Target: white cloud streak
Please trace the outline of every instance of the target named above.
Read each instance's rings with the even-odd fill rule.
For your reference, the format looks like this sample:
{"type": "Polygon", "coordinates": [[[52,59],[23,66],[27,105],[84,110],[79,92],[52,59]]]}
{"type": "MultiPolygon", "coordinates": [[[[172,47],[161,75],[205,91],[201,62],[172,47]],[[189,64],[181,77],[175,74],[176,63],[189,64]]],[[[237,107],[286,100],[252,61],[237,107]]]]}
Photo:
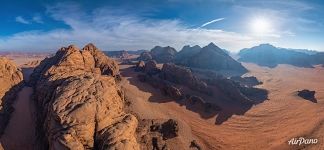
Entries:
{"type": "Polygon", "coordinates": [[[24,24],[30,24],[30,22],[21,16],[17,16],[15,19],[16,22],[24,24]]]}
{"type": "Polygon", "coordinates": [[[219,19],[215,19],[205,23],[199,27],[201,28],[213,23],[224,20],[226,18],[217,18],[219,19]]]}

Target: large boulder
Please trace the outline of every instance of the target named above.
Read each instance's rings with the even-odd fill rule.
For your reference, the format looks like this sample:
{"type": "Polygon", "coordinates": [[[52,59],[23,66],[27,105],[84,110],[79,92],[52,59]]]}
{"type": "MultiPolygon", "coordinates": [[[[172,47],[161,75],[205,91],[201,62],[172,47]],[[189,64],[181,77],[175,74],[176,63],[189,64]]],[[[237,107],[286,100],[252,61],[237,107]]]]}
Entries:
{"type": "Polygon", "coordinates": [[[179,129],[177,121],[172,119],[169,119],[169,120],[165,122],[161,125],[161,129],[160,131],[162,134],[164,139],[168,139],[173,138],[178,136],[178,133],[179,129]]]}
{"type": "Polygon", "coordinates": [[[35,88],[35,100],[37,104],[37,126],[39,130],[37,133],[38,141],[37,141],[39,149],[134,149],[140,149],[135,137],[135,132],[137,125],[137,120],[133,115],[125,113],[123,109],[124,105],[123,93],[116,84],[116,79],[119,75],[119,69],[117,63],[113,60],[106,56],[92,44],[89,44],[81,50],[72,45],[68,47],[61,48],[55,55],[42,61],[38,67],[36,67],[31,77],[30,84],[35,88]]]}
{"type": "Polygon", "coordinates": [[[18,92],[22,86],[23,82],[23,75],[20,69],[13,62],[8,59],[4,57],[0,57],[0,84],[1,82],[0,89],[0,138],[10,118],[10,114],[14,111],[12,105],[16,96],[18,92]]]}
{"type": "Polygon", "coordinates": [[[315,101],[315,94],[316,92],[315,91],[311,91],[307,89],[303,89],[305,90],[298,91],[298,96],[299,96],[305,99],[313,101],[314,99],[315,101]]]}

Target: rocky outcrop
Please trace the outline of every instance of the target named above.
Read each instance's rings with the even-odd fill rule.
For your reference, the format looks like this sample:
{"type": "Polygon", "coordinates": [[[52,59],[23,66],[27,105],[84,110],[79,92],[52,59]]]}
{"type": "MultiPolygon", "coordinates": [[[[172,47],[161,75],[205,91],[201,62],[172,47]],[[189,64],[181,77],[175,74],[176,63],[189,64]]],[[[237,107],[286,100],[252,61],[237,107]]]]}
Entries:
{"type": "Polygon", "coordinates": [[[169,46],[166,47],[156,46],[149,52],[145,52],[141,53],[141,54],[138,58],[139,61],[145,61],[154,60],[158,63],[166,63],[173,62],[176,54],[178,52],[175,49],[169,46]]]}
{"type": "Polygon", "coordinates": [[[45,59],[35,69],[31,77],[30,84],[34,87],[35,93],[34,97],[37,107],[37,116],[38,136],[39,149],[134,149],[139,149],[135,136],[135,132],[137,125],[137,120],[133,115],[125,113],[123,109],[124,105],[123,93],[116,84],[116,79],[119,79],[119,69],[117,63],[108,57],[92,44],[88,44],[81,51],[75,46],[63,47],[57,52],[55,56],[45,59]]]}
{"type": "Polygon", "coordinates": [[[151,52],[142,52],[138,58],[139,61],[148,61],[153,59],[151,54],[149,53],[151,52]]]}
{"type": "Polygon", "coordinates": [[[144,61],[139,61],[136,65],[135,71],[144,71],[145,63],[144,61]]]}
{"type": "Polygon", "coordinates": [[[176,63],[179,64],[187,64],[189,63],[191,58],[195,56],[194,55],[200,52],[201,48],[200,46],[196,45],[192,47],[188,45],[187,45],[183,47],[177,54],[175,58],[176,63]]]}
{"type": "Polygon", "coordinates": [[[139,126],[137,131],[138,139],[140,139],[140,143],[142,143],[141,148],[141,149],[146,150],[152,150],[150,149],[156,150],[160,149],[165,150],[169,149],[168,142],[168,140],[178,137],[178,133],[180,129],[177,121],[173,119],[167,119],[169,120],[163,119],[144,119],[140,121],[139,126]]]}
{"type": "Polygon", "coordinates": [[[189,107],[200,110],[204,110],[205,112],[218,111],[222,109],[218,106],[212,103],[207,102],[202,98],[198,96],[192,95],[193,96],[187,95],[186,96],[187,101],[186,99],[186,101],[189,107]]]}
{"type": "Polygon", "coordinates": [[[253,76],[247,77],[234,76],[229,78],[232,80],[240,83],[240,85],[245,86],[251,87],[262,84],[262,82],[257,79],[257,78],[253,76]]]}
{"type": "Polygon", "coordinates": [[[162,124],[161,125],[160,131],[162,134],[164,139],[168,139],[173,138],[178,136],[178,131],[179,129],[177,121],[173,120],[174,119],[169,119],[169,120],[165,122],[162,124]]]}
{"type": "MultiPolygon", "coordinates": [[[[150,75],[148,76],[139,76],[140,80],[146,82],[150,83],[154,87],[162,89],[163,93],[168,93],[166,89],[173,84],[178,85],[185,86],[195,91],[211,96],[219,96],[215,93],[221,92],[225,97],[225,98],[245,104],[255,104],[260,99],[267,99],[267,91],[260,89],[247,86],[241,84],[230,79],[228,79],[222,76],[214,76],[210,78],[202,80],[193,74],[190,69],[170,63],[165,63],[162,68],[160,72],[155,76],[150,75]]],[[[177,99],[183,98],[184,93],[176,90],[172,90],[171,94],[165,94],[177,99]]]]}
{"type": "Polygon", "coordinates": [[[174,64],[170,63],[167,63],[163,65],[161,72],[159,75],[160,78],[174,83],[177,84],[185,85],[192,89],[197,90],[203,92],[207,92],[207,84],[199,79],[195,76],[193,74],[190,69],[184,67],[178,66],[174,64]]]}
{"type": "Polygon", "coordinates": [[[15,110],[12,106],[12,105],[15,99],[16,95],[22,86],[23,84],[23,75],[20,69],[12,62],[8,59],[3,57],[0,57],[0,84],[1,82],[0,91],[0,138],[10,118],[10,114],[15,110]]]}
{"type": "Polygon", "coordinates": [[[181,91],[176,87],[170,84],[165,84],[167,85],[163,86],[161,90],[162,90],[163,94],[167,95],[176,100],[180,100],[184,97],[181,91]]]}
{"type": "Polygon", "coordinates": [[[169,46],[165,47],[164,47],[157,46],[153,48],[150,52],[150,55],[151,53],[153,59],[157,61],[159,63],[164,63],[173,62],[176,54],[178,52],[175,49],[169,46]]]}
{"type": "Polygon", "coordinates": [[[157,66],[157,62],[153,60],[151,60],[147,62],[144,67],[144,72],[148,74],[155,74],[159,72],[159,68],[157,66]]]}
{"type": "Polygon", "coordinates": [[[213,43],[210,43],[210,44],[202,48],[198,46],[191,47],[186,46],[178,53],[176,58],[177,58],[175,62],[180,65],[182,65],[195,68],[203,69],[207,69],[216,71],[225,70],[240,72],[247,72],[247,69],[240,63],[235,60],[231,57],[223,50],[218,47],[213,43]]]}
{"type": "Polygon", "coordinates": [[[306,89],[299,91],[297,91],[297,95],[307,100],[313,101],[316,102],[315,94],[316,92],[315,91],[311,91],[306,89]]]}

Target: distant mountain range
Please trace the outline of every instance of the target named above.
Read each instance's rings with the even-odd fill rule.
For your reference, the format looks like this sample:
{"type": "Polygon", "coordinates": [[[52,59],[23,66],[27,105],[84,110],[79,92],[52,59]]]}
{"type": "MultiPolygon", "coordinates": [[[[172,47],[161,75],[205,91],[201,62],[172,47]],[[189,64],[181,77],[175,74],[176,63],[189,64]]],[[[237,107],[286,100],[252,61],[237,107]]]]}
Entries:
{"type": "Polygon", "coordinates": [[[118,58],[126,54],[128,55],[129,54],[135,55],[139,55],[144,52],[148,50],[118,50],[116,51],[103,51],[104,53],[110,57],[118,57],[118,58]]]}
{"type": "Polygon", "coordinates": [[[213,43],[210,43],[210,44],[202,48],[201,47],[196,45],[192,47],[188,46],[184,46],[180,52],[176,55],[175,63],[178,64],[190,67],[197,68],[215,70],[217,71],[222,70],[233,70],[242,72],[246,72],[248,70],[238,62],[231,57],[229,56],[228,51],[225,50],[220,48],[213,43]]]}
{"type": "Polygon", "coordinates": [[[276,67],[279,64],[288,64],[300,67],[313,67],[313,65],[320,64],[324,64],[324,54],[323,52],[319,52],[307,50],[299,49],[293,49],[279,48],[269,44],[263,44],[251,48],[247,48],[243,49],[239,52],[239,57],[240,55],[239,61],[244,62],[250,62],[255,63],[262,66],[272,67],[276,67]]]}
{"type": "Polygon", "coordinates": [[[166,47],[156,46],[148,52],[143,52],[138,59],[143,61],[154,60],[158,63],[175,63],[175,64],[193,68],[198,69],[204,69],[216,71],[232,71],[240,73],[244,73],[248,71],[243,65],[235,60],[230,56],[229,57],[229,52],[225,50],[220,48],[213,43],[211,43],[205,47],[201,47],[197,45],[191,47],[190,45],[185,46],[178,52],[173,48],[169,46],[166,47]]]}

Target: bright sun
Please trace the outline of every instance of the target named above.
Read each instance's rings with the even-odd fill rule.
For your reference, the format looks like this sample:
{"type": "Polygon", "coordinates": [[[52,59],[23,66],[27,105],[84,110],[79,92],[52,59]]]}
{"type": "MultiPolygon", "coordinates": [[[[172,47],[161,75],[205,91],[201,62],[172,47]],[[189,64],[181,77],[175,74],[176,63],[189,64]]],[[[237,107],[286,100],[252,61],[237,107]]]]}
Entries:
{"type": "Polygon", "coordinates": [[[263,18],[258,18],[254,19],[251,23],[251,25],[252,31],[258,34],[263,34],[269,32],[270,32],[271,25],[269,21],[267,19],[263,18]]]}

